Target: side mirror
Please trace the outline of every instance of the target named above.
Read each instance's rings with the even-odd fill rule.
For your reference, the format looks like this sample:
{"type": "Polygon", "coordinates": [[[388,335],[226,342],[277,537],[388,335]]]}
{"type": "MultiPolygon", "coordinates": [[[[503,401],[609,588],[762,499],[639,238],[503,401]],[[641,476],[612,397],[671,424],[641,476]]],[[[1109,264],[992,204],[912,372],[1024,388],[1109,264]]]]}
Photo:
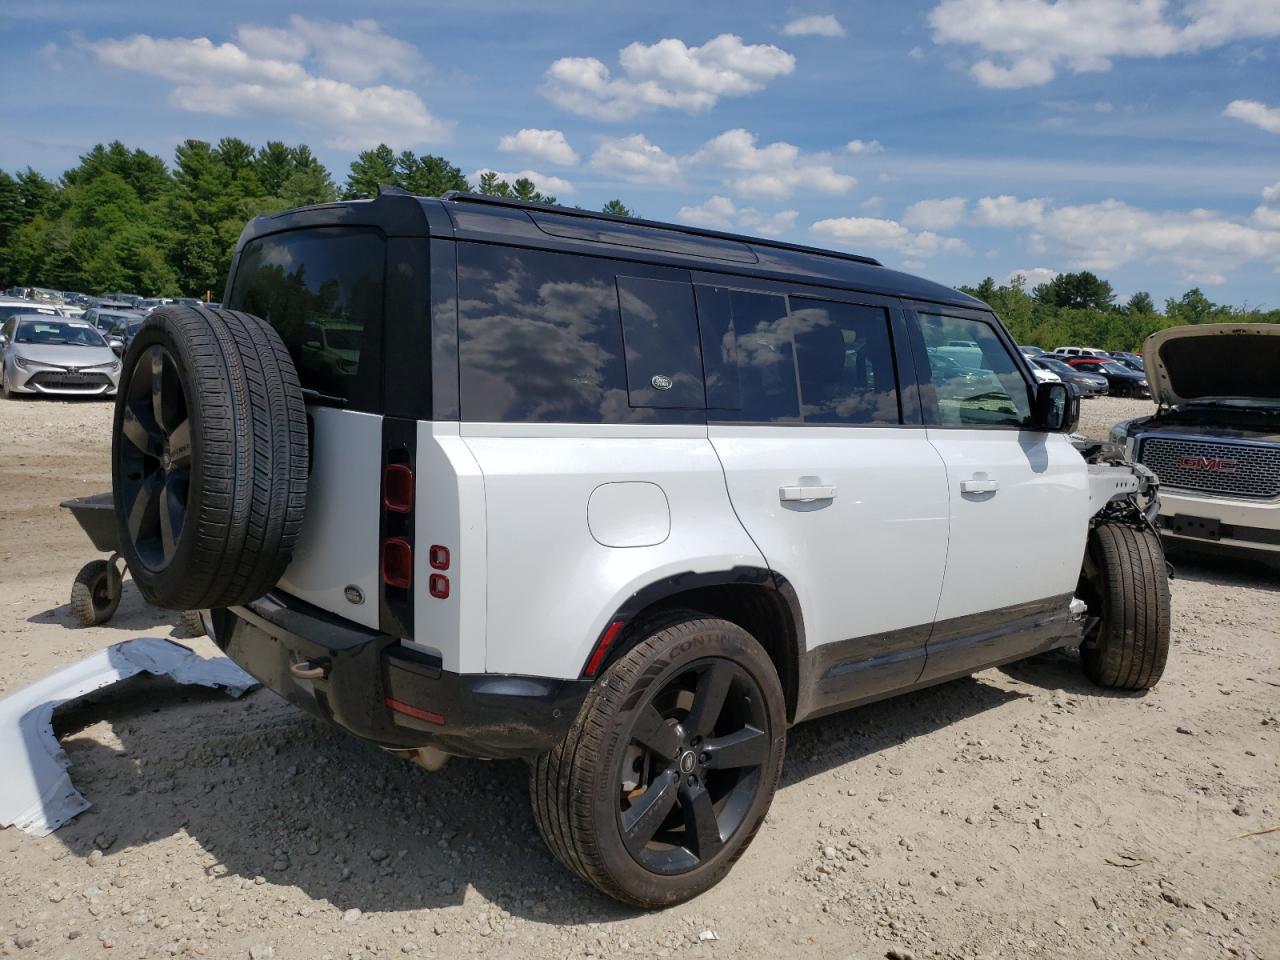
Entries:
{"type": "Polygon", "coordinates": [[[1065,382],[1042,382],[1037,384],[1035,398],[1035,422],[1037,428],[1048,432],[1071,433],[1075,431],[1078,425],[1080,416],[1080,395],[1078,389],[1074,384],[1065,382]]]}
{"type": "Polygon", "coordinates": [[[123,355],[125,348],[124,340],[121,337],[107,337],[108,346],[118,355],[123,355]]]}

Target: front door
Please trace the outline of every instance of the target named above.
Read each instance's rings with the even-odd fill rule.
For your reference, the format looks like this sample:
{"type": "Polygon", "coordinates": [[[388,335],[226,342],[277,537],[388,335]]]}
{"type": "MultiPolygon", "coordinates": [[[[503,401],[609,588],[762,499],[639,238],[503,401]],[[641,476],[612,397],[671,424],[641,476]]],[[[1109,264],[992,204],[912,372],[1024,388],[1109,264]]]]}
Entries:
{"type": "Polygon", "coordinates": [[[908,318],[929,441],[946,465],[950,528],[947,568],[923,680],[936,681],[1037,652],[1065,631],[1070,599],[1079,576],[1088,528],[1089,497],[1086,464],[1065,435],[1031,429],[1033,381],[1015,355],[1015,348],[990,314],[921,306],[908,318]]]}
{"type": "MultiPolygon", "coordinates": [[[[723,466],[734,510],[772,569],[794,589],[804,616],[805,646],[798,717],[813,715],[910,686],[920,675],[945,567],[947,520],[945,469],[919,424],[905,426],[898,366],[909,356],[901,330],[895,340],[894,302],[872,298],[856,301],[712,286],[697,286],[707,380],[709,436],[723,466]]],[[[919,416],[911,397],[905,419],[919,416]]]]}

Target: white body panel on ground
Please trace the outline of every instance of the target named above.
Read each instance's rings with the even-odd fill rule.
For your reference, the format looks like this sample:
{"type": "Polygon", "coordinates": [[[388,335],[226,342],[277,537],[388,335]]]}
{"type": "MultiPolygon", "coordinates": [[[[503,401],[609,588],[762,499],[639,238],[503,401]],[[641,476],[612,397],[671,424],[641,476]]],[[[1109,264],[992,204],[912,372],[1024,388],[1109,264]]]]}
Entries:
{"type": "Polygon", "coordinates": [[[943,463],[921,429],[713,425],[708,430],[723,466],[734,508],[773,570],[785,577],[795,590],[803,612],[807,648],[932,622],[942,586],[947,548],[947,487],[943,463]],[[816,493],[814,499],[782,499],[798,493],[816,493]]]}
{"type": "Polygon", "coordinates": [[[1092,511],[1087,465],[1065,435],[1001,429],[927,429],[928,439],[946,464],[951,520],[946,576],[936,619],[944,620],[1070,593],[1076,589],[1092,511]]]}
{"type": "Polygon", "coordinates": [[[483,472],[487,537],[487,642],[484,668],[487,672],[566,678],[579,676],[594,644],[616,612],[636,590],[680,573],[728,570],[738,566],[764,567],[764,561],[734,514],[726,492],[724,476],[704,426],[462,424],[461,434],[483,472]],[[588,514],[594,496],[608,501],[597,525],[594,537],[588,514]],[[606,546],[596,538],[609,536],[646,542],[646,546],[606,546]],[[630,497],[635,515],[622,524],[623,501],[630,497]],[[598,490],[609,484],[636,484],[630,490],[598,490]],[[658,543],[654,532],[668,526],[669,534],[658,543]],[[657,486],[664,496],[658,499],[649,485],[657,486]],[[670,518],[661,515],[664,501],[670,518]]]}
{"type": "Polygon", "coordinates": [[[379,624],[379,553],[382,417],[314,405],[307,410],[313,424],[311,477],[320,481],[309,483],[305,519],[292,562],[279,582],[280,589],[294,597],[375,630],[379,624]],[[348,585],[360,589],[364,602],[352,603],[346,595],[348,585]]]}

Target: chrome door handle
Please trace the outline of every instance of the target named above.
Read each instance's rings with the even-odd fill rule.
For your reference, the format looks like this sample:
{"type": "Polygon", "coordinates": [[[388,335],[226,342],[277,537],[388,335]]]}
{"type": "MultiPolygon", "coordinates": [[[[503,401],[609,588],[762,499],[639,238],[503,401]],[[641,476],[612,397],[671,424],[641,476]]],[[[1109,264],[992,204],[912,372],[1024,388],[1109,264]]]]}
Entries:
{"type": "Polygon", "coordinates": [[[832,500],[836,497],[836,488],[832,485],[797,485],[779,487],[779,499],[784,502],[806,502],[832,500]]]}
{"type": "Polygon", "coordinates": [[[973,479],[960,482],[961,493],[993,493],[999,490],[999,481],[992,479],[973,479]]]}

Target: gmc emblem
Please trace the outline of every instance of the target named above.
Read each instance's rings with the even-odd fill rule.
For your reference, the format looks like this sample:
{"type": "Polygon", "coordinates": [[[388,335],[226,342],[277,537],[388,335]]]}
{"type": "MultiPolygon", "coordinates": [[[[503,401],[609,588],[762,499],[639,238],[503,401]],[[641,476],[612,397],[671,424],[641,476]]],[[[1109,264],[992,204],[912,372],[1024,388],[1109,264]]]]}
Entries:
{"type": "Polygon", "coordinates": [[[1230,473],[1235,471],[1235,460],[1184,455],[1179,457],[1178,463],[1181,468],[1199,470],[1206,470],[1221,473],[1230,473]]]}

